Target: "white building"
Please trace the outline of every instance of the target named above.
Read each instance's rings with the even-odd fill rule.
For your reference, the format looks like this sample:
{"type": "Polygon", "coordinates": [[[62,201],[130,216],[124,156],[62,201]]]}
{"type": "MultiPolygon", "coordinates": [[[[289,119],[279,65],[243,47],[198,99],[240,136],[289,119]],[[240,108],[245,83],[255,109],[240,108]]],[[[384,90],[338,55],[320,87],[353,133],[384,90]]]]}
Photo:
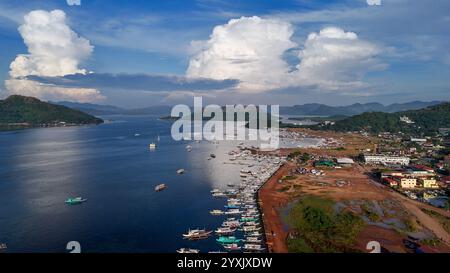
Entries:
{"type": "Polygon", "coordinates": [[[366,163],[373,164],[392,164],[409,165],[410,161],[409,157],[396,156],[382,155],[364,155],[364,160],[366,163]]]}
{"type": "Polygon", "coordinates": [[[353,159],[349,158],[337,158],[337,163],[340,164],[345,164],[343,165],[350,164],[354,164],[354,163],[353,159]]]}

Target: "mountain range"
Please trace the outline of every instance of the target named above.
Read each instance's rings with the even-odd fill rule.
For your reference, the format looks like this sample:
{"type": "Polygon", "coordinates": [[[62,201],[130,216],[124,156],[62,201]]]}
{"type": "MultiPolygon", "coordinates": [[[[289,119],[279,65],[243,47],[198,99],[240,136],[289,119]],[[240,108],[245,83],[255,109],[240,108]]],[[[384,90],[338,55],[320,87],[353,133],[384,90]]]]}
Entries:
{"type": "Polygon", "coordinates": [[[364,103],[366,104],[357,103],[345,106],[330,106],[323,104],[319,104],[315,103],[290,106],[284,106],[280,107],[280,113],[283,115],[312,116],[352,116],[368,112],[380,112],[391,113],[410,110],[415,110],[424,108],[442,103],[441,101],[421,102],[423,101],[412,101],[414,102],[402,103],[397,103],[386,105],[378,103],[364,103]]]}
{"type": "MultiPolygon", "coordinates": [[[[366,104],[357,103],[345,106],[331,106],[323,104],[314,103],[290,106],[280,106],[280,115],[301,116],[352,116],[364,113],[365,112],[381,112],[390,113],[411,110],[415,110],[424,108],[442,103],[441,101],[421,102],[423,101],[412,101],[414,102],[402,103],[397,103],[386,105],[378,103],[364,103],[366,104]]],[[[171,110],[171,106],[152,106],[143,108],[129,109],[108,105],[104,105],[85,103],[79,103],[63,101],[55,103],[67,107],[79,110],[92,115],[110,115],[114,114],[135,115],[155,114],[156,115],[169,115],[171,110]]]]}

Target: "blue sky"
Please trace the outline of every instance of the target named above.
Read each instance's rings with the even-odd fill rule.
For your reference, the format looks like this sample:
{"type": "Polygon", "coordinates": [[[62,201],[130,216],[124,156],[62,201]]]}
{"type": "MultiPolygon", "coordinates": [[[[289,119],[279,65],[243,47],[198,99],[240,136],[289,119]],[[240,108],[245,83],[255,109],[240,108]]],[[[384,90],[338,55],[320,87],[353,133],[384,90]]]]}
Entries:
{"type": "MultiPolygon", "coordinates": [[[[281,1],[256,0],[238,1],[213,0],[147,1],[81,0],[81,5],[68,5],[65,0],[37,1],[0,1],[0,97],[15,93],[39,96],[43,99],[62,99],[111,104],[129,107],[186,102],[192,102],[192,95],[202,95],[208,103],[266,103],[287,105],[317,102],[333,105],[375,101],[385,103],[418,100],[450,100],[450,2],[445,0],[426,1],[416,0],[381,0],[381,5],[371,6],[364,0],[326,1],[301,0],[281,1]],[[59,52],[55,55],[40,48],[46,41],[45,30],[50,33],[62,26],[69,30],[62,33],[61,44],[70,43],[67,56],[59,52]],[[24,67],[10,69],[18,54],[29,54],[24,67]],[[55,24],[41,29],[38,20],[44,16],[59,18],[55,24]],[[46,11],[33,19],[25,23],[24,17],[36,10],[46,11]],[[126,83],[130,78],[142,80],[142,84],[131,85],[126,83]],[[60,9],[64,15],[63,19],[49,12],[60,9]],[[67,57],[70,65],[54,63],[67,57]],[[46,68],[35,68],[46,62],[46,68]],[[69,76],[75,73],[82,73],[76,77],[69,76]],[[87,41],[92,48],[83,46],[87,41]],[[24,24],[22,32],[17,29],[24,24]],[[73,39],[72,32],[79,37],[73,39]]],[[[60,39],[49,34],[48,39],[60,39]]]]}

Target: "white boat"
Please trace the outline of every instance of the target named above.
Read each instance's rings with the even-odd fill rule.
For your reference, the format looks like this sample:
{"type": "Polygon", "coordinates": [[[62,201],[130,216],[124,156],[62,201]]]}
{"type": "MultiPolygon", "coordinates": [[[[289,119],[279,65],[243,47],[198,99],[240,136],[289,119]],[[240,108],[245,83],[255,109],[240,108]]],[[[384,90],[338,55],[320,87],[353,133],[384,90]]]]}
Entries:
{"type": "Polygon", "coordinates": [[[223,225],[224,227],[228,227],[233,228],[238,227],[242,224],[239,221],[235,220],[230,220],[223,222],[222,226],[223,225]]]}
{"type": "Polygon", "coordinates": [[[206,239],[207,238],[211,235],[212,231],[207,231],[204,229],[195,229],[193,230],[189,230],[187,234],[183,234],[183,238],[187,239],[192,240],[206,239]]]}
{"type": "Polygon", "coordinates": [[[177,174],[182,174],[186,171],[183,169],[179,169],[178,171],[177,169],[177,174]]]}
{"type": "Polygon", "coordinates": [[[156,144],[154,143],[150,143],[149,145],[149,149],[155,149],[156,148],[156,144]]]}
{"type": "Polygon", "coordinates": [[[260,237],[262,234],[260,232],[256,231],[255,232],[251,232],[247,234],[247,236],[256,237],[260,237]]]}
{"type": "Polygon", "coordinates": [[[255,226],[245,226],[242,228],[244,232],[253,232],[258,231],[262,228],[255,226]]]}
{"type": "Polygon", "coordinates": [[[220,235],[224,235],[231,234],[235,232],[237,228],[235,227],[231,227],[227,226],[229,227],[219,227],[216,231],[215,230],[216,234],[220,235]]]}
{"type": "Polygon", "coordinates": [[[260,246],[262,245],[256,244],[245,244],[244,247],[245,250],[248,250],[261,251],[266,249],[260,246]]]}
{"type": "Polygon", "coordinates": [[[155,191],[157,191],[158,192],[163,190],[167,188],[168,187],[164,184],[160,184],[156,186],[155,187],[155,191]]]}
{"type": "Polygon", "coordinates": [[[239,250],[242,248],[237,244],[225,244],[224,247],[227,250],[233,251],[235,250],[239,250]]]}
{"type": "Polygon", "coordinates": [[[215,197],[226,197],[226,194],[222,192],[215,192],[217,193],[213,193],[212,196],[215,197]]]}
{"type": "Polygon", "coordinates": [[[226,215],[235,215],[240,214],[243,212],[238,209],[231,209],[225,212],[226,215]]]}
{"type": "Polygon", "coordinates": [[[246,242],[251,243],[261,243],[262,240],[257,237],[247,237],[246,240],[246,242]]]}
{"type": "Polygon", "coordinates": [[[222,215],[225,213],[221,210],[219,210],[216,209],[209,212],[211,213],[209,214],[214,215],[222,215]]]}
{"type": "Polygon", "coordinates": [[[176,251],[179,253],[198,253],[201,252],[197,249],[183,248],[181,248],[176,251]]]}

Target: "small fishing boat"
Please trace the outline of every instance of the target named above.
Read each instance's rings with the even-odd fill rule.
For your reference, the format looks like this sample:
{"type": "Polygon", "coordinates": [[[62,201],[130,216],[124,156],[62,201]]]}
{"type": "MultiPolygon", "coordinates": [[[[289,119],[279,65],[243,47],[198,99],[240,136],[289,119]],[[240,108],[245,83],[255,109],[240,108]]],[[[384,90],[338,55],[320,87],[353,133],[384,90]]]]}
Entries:
{"type": "Polygon", "coordinates": [[[255,226],[245,226],[241,229],[245,232],[253,232],[258,231],[262,228],[255,226]]]}
{"type": "Polygon", "coordinates": [[[237,228],[235,227],[219,227],[215,232],[217,233],[215,234],[222,235],[226,235],[231,234],[235,232],[237,228]]]}
{"type": "Polygon", "coordinates": [[[223,222],[222,226],[227,227],[233,228],[238,227],[242,224],[238,221],[234,220],[229,220],[224,222],[223,222]]]}
{"type": "Polygon", "coordinates": [[[238,221],[243,222],[255,222],[259,220],[255,218],[254,218],[242,218],[238,221]]]}
{"type": "Polygon", "coordinates": [[[201,252],[197,249],[183,248],[181,248],[176,251],[179,253],[198,253],[201,252]]]}
{"type": "Polygon", "coordinates": [[[232,251],[236,251],[241,249],[241,247],[237,244],[225,244],[223,245],[226,250],[232,251]]]}
{"type": "Polygon", "coordinates": [[[87,201],[87,199],[83,199],[82,197],[77,197],[75,198],[69,198],[64,202],[67,204],[71,205],[75,205],[80,204],[87,201]]]}
{"type": "Polygon", "coordinates": [[[167,188],[168,187],[164,184],[160,184],[156,186],[155,187],[155,191],[157,191],[158,192],[163,190],[167,188]]]}
{"type": "Polygon", "coordinates": [[[193,230],[189,230],[187,234],[183,234],[183,238],[191,240],[196,240],[205,239],[209,237],[211,235],[212,231],[207,231],[204,229],[195,229],[193,230]]]}
{"type": "Polygon", "coordinates": [[[222,215],[225,213],[221,210],[213,209],[215,210],[210,211],[210,214],[213,215],[222,215]]]}
{"type": "Polygon", "coordinates": [[[246,250],[261,251],[266,249],[260,246],[262,245],[256,244],[245,244],[244,247],[245,251],[246,250]]]}
{"type": "Polygon", "coordinates": [[[236,237],[232,236],[227,236],[229,237],[223,236],[221,236],[217,239],[216,240],[217,242],[223,244],[238,243],[242,241],[242,239],[237,239],[236,237]]]}
{"type": "Polygon", "coordinates": [[[245,241],[249,243],[261,243],[262,240],[257,237],[247,237],[245,241]]]}
{"type": "Polygon", "coordinates": [[[156,148],[156,144],[154,143],[150,143],[149,145],[149,149],[155,149],[156,148]]]}
{"type": "Polygon", "coordinates": [[[226,194],[222,192],[216,192],[211,195],[214,197],[226,197],[226,194]]]}
{"type": "Polygon", "coordinates": [[[239,206],[235,205],[225,205],[224,207],[228,209],[239,209],[239,206]]]}
{"type": "Polygon", "coordinates": [[[182,174],[186,171],[183,169],[178,169],[177,172],[177,174],[182,174]]]}

